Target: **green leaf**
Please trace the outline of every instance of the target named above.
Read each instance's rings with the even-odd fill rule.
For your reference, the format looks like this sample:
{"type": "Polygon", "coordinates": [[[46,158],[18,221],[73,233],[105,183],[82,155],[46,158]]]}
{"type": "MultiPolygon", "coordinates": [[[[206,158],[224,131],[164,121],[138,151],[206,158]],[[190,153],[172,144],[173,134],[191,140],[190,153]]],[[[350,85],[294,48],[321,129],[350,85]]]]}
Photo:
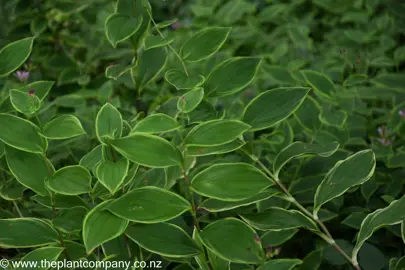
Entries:
{"type": "Polygon", "coordinates": [[[242,121],[252,126],[251,131],[262,130],[274,126],[290,116],[292,114],[298,109],[305,99],[310,89],[302,87],[284,87],[282,88],[278,88],[266,91],[256,97],[245,107],[242,118],[242,121]]]}
{"type": "Polygon", "coordinates": [[[301,71],[301,73],[305,78],[307,82],[314,90],[315,94],[319,95],[321,97],[326,98],[330,98],[334,96],[336,91],[336,87],[330,78],[323,74],[315,71],[309,70],[303,70],[305,71],[301,71]]]}
{"type": "Polygon", "coordinates": [[[34,41],[34,37],[29,37],[12,42],[3,47],[0,51],[0,77],[6,76],[8,75],[20,67],[28,58],[31,53],[34,41]]]}
{"type": "Polygon", "coordinates": [[[184,140],[184,143],[188,146],[217,146],[229,143],[233,141],[239,137],[245,132],[250,129],[250,126],[240,121],[236,120],[213,120],[202,123],[194,127],[188,134],[184,140]]]}
{"type": "Polygon", "coordinates": [[[200,209],[204,209],[210,212],[218,212],[225,211],[237,208],[243,206],[245,206],[253,204],[257,202],[265,200],[274,196],[280,193],[280,191],[276,189],[269,189],[263,191],[252,197],[243,200],[237,201],[224,201],[216,199],[208,199],[202,202],[199,206],[200,209]]]}
{"type": "Polygon", "coordinates": [[[83,241],[86,248],[87,253],[91,254],[95,248],[119,236],[124,233],[129,223],[127,220],[121,218],[114,215],[105,209],[109,206],[111,201],[104,201],[91,210],[87,215],[83,223],[83,241]]]}
{"type": "Polygon", "coordinates": [[[51,178],[49,179],[48,186],[51,190],[59,194],[71,196],[89,193],[92,191],[91,186],[91,176],[89,172],[85,167],[78,165],[73,165],[71,166],[66,166],[62,168],[55,172],[51,178]]]}
{"type": "Polygon", "coordinates": [[[317,250],[315,250],[310,253],[304,258],[302,264],[296,269],[299,270],[318,270],[320,267],[322,262],[323,254],[323,250],[321,249],[317,250]]]}
{"type": "Polygon", "coordinates": [[[385,251],[385,250],[380,249],[375,246],[368,243],[365,243],[361,249],[358,256],[359,258],[359,262],[361,269],[367,270],[380,269],[385,269],[389,262],[389,260],[382,251],[386,252],[385,251]]]}
{"type": "Polygon", "coordinates": [[[167,51],[164,46],[155,48],[140,52],[139,59],[138,58],[139,63],[136,69],[135,81],[139,92],[143,87],[157,77],[164,68],[166,64],[167,60],[167,51]]]}
{"type": "Polygon", "coordinates": [[[180,54],[183,59],[192,62],[197,62],[205,59],[215,54],[222,46],[225,42],[229,35],[231,28],[229,27],[211,27],[199,31],[187,40],[183,45],[180,50],[180,54]]]}
{"type": "Polygon", "coordinates": [[[85,107],[86,103],[86,100],[81,96],[77,94],[66,94],[68,95],[63,95],[58,97],[53,101],[55,105],[65,108],[76,108],[85,107]]]}
{"type": "Polygon", "coordinates": [[[42,134],[45,138],[53,140],[61,140],[71,138],[85,134],[86,134],[79,119],[73,115],[62,115],[58,117],[45,124],[42,130],[42,134]]]}
{"type": "Polygon", "coordinates": [[[96,175],[96,169],[98,164],[103,160],[102,151],[102,145],[98,145],[93,149],[81,158],[79,162],[79,165],[81,165],[85,167],[95,175],[96,175]]]}
{"type": "Polygon", "coordinates": [[[144,44],[145,50],[153,49],[154,48],[163,47],[169,45],[174,42],[174,39],[161,39],[163,38],[159,36],[155,36],[151,35],[152,36],[147,36],[144,40],[144,44]]]}
{"type": "Polygon", "coordinates": [[[262,246],[255,241],[255,236],[256,232],[250,227],[238,219],[232,218],[225,218],[220,220],[213,222],[206,226],[200,234],[200,237],[204,245],[216,255],[230,262],[250,264],[257,264],[264,260],[260,257],[262,246]]]}
{"type": "Polygon", "coordinates": [[[357,230],[360,230],[362,222],[366,218],[367,214],[368,213],[359,212],[356,212],[352,213],[343,220],[342,223],[348,226],[357,230]]]}
{"type": "Polygon", "coordinates": [[[153,135],[142,133],[132,133],[131,135],[121,138],[109,141],[109,142],[114,148],[116,150],[125,157],[130,160],[141,165],[160,168],[174,166],[182,164],[182,157],[180,151],[173,145],[164,139],[160,137],[153,135]]]}
{"type": "Polygon", "coordinates": [[[372,83],[377,85],[378,86],[386,87],[392,89],[398,90],[399,91],[403,91],[403,87],[405,83],[405,81],[404,76],[403,76],[399,73],[384,73],[377,76],[373,79],[371,81],[372,83]]]}
{"type": "Polygon", "coordinates": [[[370,179],[374,172],[376,164],[375,155],[372,150],[364,150],[336,163],[334,167],[329,171],[317,189],[314,200],[314,216],[316,216],[322,205],[331,200],[341,195],[354,186],[362,184],[370,179]]]}
{"type": "Polygon", "coordinates": [[[221,145],[215,146],[206,147],[198,146],[189,146],[187,149],[187,155],[190,156],[203,156],[221,154],[232,152],[240,148],[246,144],[242,141],[238,139],[229,143],[221,145]]]}
{"type": "Polygon", "coordinates": [[[200,103],[196,108],[196,109],[191,112],[187,115],[191,124],[199,123],[210,120],[222,118],[222,114],[216,110],[214,106],[209,102],[208,101],[203,99],[200,103]]]}
{"type": "Polygon", "coordinates": [[[120,112],[112,105],[110,103],[106,103],[99,111],[96,118],[96,133],[98,140],[102,143],[106,143],[104,137],[118,138],[122,136],[123,122],[122,117],[120,112]]]}
{"type": "MultiPolygon", "coordinates": [[[[128,16],[132,16],[135,15],[136,5],[136,3],[141,2],[143,1],[141,1],[135,0],[137,1],[127,0],[118,0],[116,1],[115,10],[113,10],[117,13],[124,14],[128,16]]],[[[141,6],[143,6],[142,4],[141,6]]]]}
{"type": "Polygon", "coordinates": [[[55,82],[53,81],[38,81],[31,83],[20,88],[17,89],[22,92],[27,92],[31,90],[33,90],[35,91],[35,95],[41,100],[39,101],[44,101],[55,82]]]}
{"type": "Polygon", "coordinates": [[[358,29],[348,29],[343,31],[344,35],[349,39],[354,42],[360,44],[368,43],[370,41],[371,37],[371,36],[369,33],[362,31],[358,29]]]}
{"type": "Polygon", "coordinates": [[[315,99],[310,96],[307,95],[307,96],[302,103],[298,109],[296,110],[294,115],[296,120],[306,129],[310,131],[315,131],[319,130],[322,124],[320,120],[319,121],[319,116],[321,112],[321,107],[315,99]]]}
{"type": "Polygon", "coordinates": [[[108,78],[116,80],[131,69],[135,67],[137,63],[135,62],[134,64],[128,65],[119,64],[113,65],[108,66],[105,71],[105,77],[108,78]]]}
{"type": "MultiPolygon", "coordinates": [[[[150,18],[148,14],[148,10],[149,8],[145,8],[144,1],[144,0],[129,1],[127,0],[121,0],[117,2],[116,10],[114,10],[118,13],[126,15],[132,17],[141,17],[143,18],[142,23],[138,31],[132,36],[131,40],[135,46],[136,47],[138,47],[139,42],[143,37],[149,28],[150,22],[150,18]]],[[[150,7],[150,5],[146,5],[148,6],[150,7]]]]}
{"type": "Polygon", "coordinates": [[[365,81],[366,83],[368,78],[367,75],[361,74],[352,74],[344,81],[343,85],[346,87],[352,86],[365,83],[365,81]]]}
{"type": "Polygon", "coordinates": [[[155,28],[160,29],[165,28],[173,24],[179,20],[176,18],[168,20],[167,20],[157,23],[157,26],[156,24],[155,28]]]}
{"type": "Polygon", "coordinates": [[[288,229],[284,230],[279,230],[271,231],[271,230],[264,233],[261,237],[261,241],[264,246],[277,246],[281,245],[286,242],[294,236],[299,230],[297,229],[288,229]]]}
{"type": "Polygon", "coordinates": [[[296,85],[296,81],[291,74],[291,72],[286,68],[278,66],[266,66],[265,69],[269,76],[272,80],[273,84],[278,84],[282,86],[292,86],[296,85]]]}
{"type": "Polygon", "coordinates": [[[267,6],[262,9],[258,15],[258,18],[260,22],[264,23],[268,22],[272,22],[276,19],[280,17],[284,12],[285,14],[286,9],[288,9],[288,5],[283,3],[279,3],[281,4],[274,4],[267,6]]]}
{"type": "Polygon", "coordinates": [[[405,212],[403,210],[405,207],[405,195],[398,200],[391,202],[387,207],[379,209],[367,215],[367,216],[363,221],[359,232],[357,235],[357,239],[356,244],[353,250],[352,256],[352,260],[357,263],[357,255],[362,247],[366,240],[370,238],[375,231],[384,226],[400,224],[404,220],[405,216],[405,212]]]}
{"type": "Polygon", "coordinates": [[[0,219],[0,245],[4,248],[25,248],[45,246],[59,241],[59,236],[56,230],[53,229],[51,225],[42,220],[35,218],[13,218],[11,219],[0,219]]]}
{"type": "Polygon", "coordinates": [[[82,207],[73,207],[71,208],[62,210],[54,219],[53,221],[53,225],[63,232],[68,233],[79,232],[81,231],[83,222],[86,215],[88,211],[86,208],[82,207]]]}
{"type": "Polygon", "coordinates": [[[176,258],[183,257],[191,257],[200,254],[202,251],[185,231],[178,226],[168,223],[159,223],[155,224],[136,224],[128,228],[126,232],[126,235],[140,246],[149,251],[164,256],[176,258]]]}
{"type": "Polygon", "coordinates": [[[40,130],[36,125],[31,122],[13,115],[0,113],[0,124],[1,128],[0,133],[0,138],[5,144],[23,151],[35,153],[44,153],[48,146],[47,140],[39,134],[40,130]]]}
{"type": "Polygon", "coordinates": [[[9,96],[4,97],[6,98],[0,99],[0,112],[3,113],[7,113],[14,112],[15,110],[15,109],[12,105],[9,96]]]}
{"type": "Polygon", "coordinates": [[[37,264],[37,268],[36,266],[35,269],[45,270],[49,268],[50,267],[44,267],[42,268],[40,267],[43,261],[47,262],[51,262],[55,261],[56,262],[60,254],[63,252],[64,248],[58,247],[43,247],[34,250],[25,255],[22,259],[19,260],[21,266],[13,269],[18,270],[27,270],[32,269],[31,266],[35,264],[37,264]],[[27,266],[29,265],[30,267],[27,266]]]}
{"type": "Polygon", "coordinates": [[[149,186],[153,186],[158,187],[165,188],[167,184],[167,176],[166,169],[164,168],[153,168],[144,172],[141,172],[138,170],[132,183],[132,187],[136,188],[140,187],[149,186]]]}
{"type": "Polygon", "coordinates": [[[333,126],[338,128],[342,128],[345,124],[348,117],[348,115],[345,111],[328,108],[324,108],[319,116],[320,121],[326,125],[333,126]]]}
{"type": "Polygon", "coordinates": [[[73,68],[68,68],[63,70],[60,74],[58,78],[57,87],[70,84],[77,84],[81,78],[82,76],[81,72],[75,67],[73,68]]]}
{"type": "Polygon", "coordinates": [[[123,183],[128,173],[129,165],[129,160],[125,158],[121,158],[121,159],[115,162],[114,161],[106,160],[101,161],[97,167],[96,171],[96,175],[101,184],[110,191],[113,196],[123,183]]]}
{"type": "Polygon", "coordinates": [[[197,88],[192,90],[191,90],[179,98],[177,105],[178,110],[184,113],[188,113],[194,110],[200,103],[203,99],[204,95],[204,89],[202,88],[197,88]]]}
{"type": "Polygon", "coordinates": [[[42,196],[36,195],[32,197],[33,200],[46,207],[50,209],[55,206],[55,209],[69,209],[73,207],[83,207],[88,208],[87,204],[83,199],[78,196],[69,196],[58,194],[54,194],[51,198],[48,194],[48,196],[42,196]]]}
{"type": "Polygon", "coordinates": [[[225,164],[215,164],[197,174],[192,180],[191,183],[192,189],[200,195],[220,200],[231,201],[235,202],[253,197],[272,185],[272,181],[262,172],[253,166],[245,163],[232,163],[228,164],[224,163],[225,164]],[[249,178],[249,182],[245,180],[249,178]]]}
{"type": "Polygon", "coordinates": [[[215,20],[216,19],[222,22],[227,25],[233,24],[240,20],[242,20],[245,14],[249,14],[253,13],[256,9],[256,4],[247,1],[241,0],[231,0],[222,5],[221,6],[216,12],[215,16],[215,20]]]}
{"type": "MultiPolygon", "coordinates": [[[[391,270],[395,270],[401,270],[405,269],[405,256],[404,256],[399,259],[398,260],[395,266],[396,267],[391,270]]],[[[390,267],[390,270],[392,269],[390,267]]]]}
{"type": "Polygon", "coordinates": [[[262,59],[255,57],[234,57],[224,61],[214,68],[214,69],[209,75],[205,83],[204,88],[207,96],[214,97],[218,97],[231,95],[241,91],[252,82],[256,75],[259,69],[262,59]]]}
{"type": "Polygon", "coordinates": [[[142,23],[143,17],[132,17],[117,13],[113,13],[107,18],[105,22],[105,31],[107,38],[114,48],[116,48],[117,44],[130,38],[140,27],[142,23]]]}
{"type": "Polygon", "coordinates": [[[263,263],[265,264],[261,267],[257,268],[257,270],[290,270],[294,268],[294,267],[303,263],[303,261],[298,259],[273,259],[263,263]]]}
{"type": "Polygon", "coordinates": [[[175,130],[181,127],[177,121],[171,117],[165,114],[161,113],[155,113],[157,114],[153,114],[138,122],[133,129],[133,132],[155,133],[159,133],[168,132],[175,130]]]}
{"type": "Polygon", "coordinates": [[[7,164],[11,172],[18,182],[42,196],[46,196],[48,193],[45,187],[45,179],[49,178],[54,173],[54,169],[52,165],[49,160],[45,159],[45,157],[39,154],[35,153],[31,153],[23,151],[10,147],[6,147],[6,156],[7,164]]]}
{"type": "Polygon", "coordinates": [[[143,187],[132,190],[114,201],[107,207],[113,214],[131,221],[141,223],[157,223],[170,220],[180,215],[189,210],[190,210],[191,206],[189,202],[180,196],[174,193],[161,188],[153,187],[143,187]]]}
{"type": "Polygon", "coordinates": [[[295,210],[286,210],[282,208],[276,207],[271,207],[263,212],[255,214],[242,214],[241,217],[250,225],[254,228],[265,231],[269,230],[276,231],[280,231],[288,229],[305,228],[310,230],[317,231],[318,229],[316,224],[310,219],[304,215],[300,212],[295,210]]]}
{"type": "MultiPolygon", "coordinates": [[[[336,250],[332,245],[328,245],[325,249],[324,247],[323,255],[324,259],[330,264],[335,266],[340,265],[345,265],[348,261],[339,253],[336,250]]],[[[343,239],[335,239],[336,244],[340,246],[341,248],[346,254],[350,254],[352,252],[353,246],[350,242],[343,239]]]]}
{"type": "Polygon", "coordinates": [[[176,88],[178,90],[185,90],[192,89],[199,86],[203,84],[205,80],[205,77],[201,75],[190,75],[185,74],[183,70],[171,69],[173,70],[169,70],[165,73],[165,77],[166,81],[176,88]]]}
{"type": "Polygon", "coordinates": [[[388,157],[387,164],[386,164],[388,168],[398,168],[405,167],[405,153],[400,152],[398,153],[397,153],[392,156],[388,157]]]}
{"type": "Polygon", "coordinates": [[[295,158],[299,158],[311,156],[316,155],[323,157],[328,157],[334,154],[338,150],[340,146],[338,142],[334,142],[327,144],[323,145],[317,144],[311,144],[300,142],[295,142],[282,149],[277,155],[273,163],[273,173],[276,179],[278,179],[278,176],[282,168],[290,161],[295,158]]]}
{"type": "MultiPolygon", "coordinates": [[[[201,270],[210,270],[205,254],[205,252],[204,252],[194,257],[201,270]]],[[[201,240],[199,231],[195,226],[194,228],[192,238],[197,245],[200,249],[201,250],[203,250],[203,244],[201,240]]],[[[211,265],[215,266],[213,262],[211,260],[211,265]]],[[[214,268],[217,269],[219,268],[214,268]]]]}
{"type": "Polygon", "coordinates": [[[7,182],[4,178],[3,183],[0,187],[0,197],[8,201],[14,201],[21,200],[24,196],[24,192],[27,188],[14,179],[8,180],[7,182]]]}
{"type": "Polygon", "coordinates": [[[34,113],[40,109],[40,101],[38,97],[34,94],[30,94],[27,92],[23,92],[15,89],[11,89],[13,90],[10,90],[10,101],[14,108],[19,112],[28,115],[30,115],[34,113]]]}

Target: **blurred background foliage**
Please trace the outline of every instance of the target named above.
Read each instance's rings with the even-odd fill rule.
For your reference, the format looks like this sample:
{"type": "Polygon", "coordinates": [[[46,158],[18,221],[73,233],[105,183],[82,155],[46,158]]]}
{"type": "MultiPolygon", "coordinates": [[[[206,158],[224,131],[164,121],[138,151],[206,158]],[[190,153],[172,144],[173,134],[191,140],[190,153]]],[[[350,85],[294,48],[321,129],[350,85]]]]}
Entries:
{"type": "MultiPolygon", "coordinates": [[[[404,116],[401,112],[405,109],[405,2],[398,0],[208,0],[150,0],[155,21],[169,27],[162,27],[161,31],[177,50],[192,33],[208,26],[232,26],[232,31],[223,48],[213,57],[198,63],[190,63],[188,68],[206,76],[214,66],[230,56],[261,56],[264,60],[254,82],[245,90],[235,95],[219,98],[212,98],[202,103],[192,117],[196,122],[221,117],[238,118],[249,101],[263,91],[280,86],[293,86],[308,85],[302,70],[315,70],[329,76],[337,89],[332,99],[311,93],[302,106],[287,122],[269,131],[252,133],[253,149],[269,165],[279,150],[295,140],[325,143],[336,139],[344,148],[329,158],[317,158],[293,162],[283,174],[292,192],[302,204],[311,204],[316,187],[335,162],[360,149],[372,148],[377,155],[378,167],[372,180],[328,204],[323,217],[333,235],[349,248],[364,217],[371,212],[402,196],[405,177],[404,116]]],[[[164,70],[139,92],[128,71],[116,79],[107,78],[105,72],[107,67],[114,64],[129,64],[136,53],[130,40],[120,43],[115,50],[106,38],[104,26],[106,18],[114,12],[115,0],[9,0],[0,2],[0,47],[24,37],[36,36],[34,49],[24,68],[31,73],[28,81],[48,80],[56,82],[51,91],[47,103],[38,114],[41,121],[48,121],[61,112],[72,112],[79,118],[89,135],[66,141],[51,142],[49,156],[56,167],[78,163],[81,157],[95,147],[94,121],[98,110],[107,100],[116,106],[127,120],[141,118],[153,112],[162,112],[174,117],[180,92],[164,80],[164,71],[181,65],[172,53],[164,70]]],[[[399,225],[376,232],[360,253],[360,262],[364,270],[388,269],[388,258],[404,256],[401,229],[399,225]]],[[[308,242],[310,233],[300,232],[283,246],[280,256],[302,258],[322,242],[308,242]]],[[[8,91],[19,86],[18,78],[0,78],[0,112],[9,112],[8,91]]],[[[323,255],[327,262],[326,269],[350,269],[333,249],[325,248],[323,255]]],[[[194,173],[219,160],[217,156],[201,157],[201,165],[194,173]]],[[[284,205],[286,202],[274,200],[261,201],[259,205],[263,210],[270,205],[284,205]]],[[[219,157],[224,161],[239,161],[243,159],[240,155],[230,154],[219,157]]],[[[233,214],[231,210],[212,218],[216,219],[233,214]]],[[[148,32],[157,33],[152,24],[148,32]]],[[[264,111],[278,108],[263,108],[264,111]]]]}

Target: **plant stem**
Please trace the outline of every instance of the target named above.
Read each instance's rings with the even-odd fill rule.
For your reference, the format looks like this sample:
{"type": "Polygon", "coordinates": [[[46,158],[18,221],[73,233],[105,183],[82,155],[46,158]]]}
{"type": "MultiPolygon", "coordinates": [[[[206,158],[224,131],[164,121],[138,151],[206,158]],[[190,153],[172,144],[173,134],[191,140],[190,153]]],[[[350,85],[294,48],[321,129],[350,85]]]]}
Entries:
{"type": "Polygon", "coordinates": [[[19,208],[17,203],[13,200],[12,202],[18,214],[22,219],[23,217],[23,216],[19,208]]]}
{"type": "MultiPolygon", "coordinates": [[[[64,244],[63,238],[60,232],[57,228],[54,229],[57,231],[60,244],[63,249],[64,255],[65,253],[66,259],[70,260],[69,259],[69,255],[64,244]]],[[[53,220],[56,216],[56,210],[55,203],[54,194],[52,191],[51,196],[51,200],[52,210],[53,220]]]]}
{"type": "Polygon", "coordinates": [[[255,156],[250,154],[243,150],[242,151],[246,154],[262,168],[264,172],[270,176],[272,181],[287,195],[290,202],[291,202],[300,210],[316,222],[324,232],[326,234],[320,233],[315,233],[322,238],[336,249],[336,251],[340,253],[347,261],[351,263],[353,267],[357,270],[361,270],[358,264],[355,263],[346,253],[335,241],[327,228],[322,221],[311,213],[303,206],[297,201],[295,199],[284,185],[279,181],[278,177],[274,177],[274,174],[255,156]]]}
{"type": "Polygon", "coordinates": [[[194,223],[194,224],[199,231],[201,230],[199,224],[196,214],[197,210],[195,203],[193,191],[192,193],[191,188],[191,183],[184,168],[183,169],[183,176],[187,184],[187,186],[191,202],[192,208],[191,212],[193,217],[194,223]]]}
{"type": "MultiPolygon", "coordinates": [[[[185,73],[188,77],[189,75],[186,65],[181,57],[173,47],[169,44],[167,45],[169,48],[174,54],[178,58],[182,65],[185,73]]],[[[163,40],[164,39],[165,39],[164,35],[162,34],[153,18],[153,17],[150,11],[148,9],[147,11],[149,16],[156,29],[156,30],[163,40]]]]}
{"type": "Polygon", "coordinates": [[[37,113],[35,113],[34,116],[38,123],[39,127],[42,127],[42,124],[39,117],[37,113]]]}
{"type": "Polygon", "coordinates": [[[5,171],[3,170],[1,170],[1,173],[4,187],[8,186],[7,185],[7,181],[5,175],[5,171]]]}
{"type": "MultiPolygon", "coordinates": [[[[64,244],[62,236],[60,232],[57,228],[54,229],[57,231],[60,244],[67,259],[69,260],[69,255],[64,244]]],[[[56,216],[55,198],[55,195],[52,191],[51,194],[51,200],[52,214],[54,220],[56,216]]],[[[45,153],[43,155],[45,159],[45,161],[49,176],[52,176],[53,173],[51,168],[49,165],[47,157],[45,153]]]]}

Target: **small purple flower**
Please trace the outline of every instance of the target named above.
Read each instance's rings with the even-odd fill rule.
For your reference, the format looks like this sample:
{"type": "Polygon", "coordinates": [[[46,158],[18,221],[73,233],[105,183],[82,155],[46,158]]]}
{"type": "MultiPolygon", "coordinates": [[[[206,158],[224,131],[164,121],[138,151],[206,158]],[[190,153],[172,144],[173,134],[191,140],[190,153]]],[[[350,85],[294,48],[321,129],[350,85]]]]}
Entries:
{"type": "Polygon", "coordinates": [[[268,246],[266,249],[266,257],[272,257],[273,255],[273,250],[272,246],[268,246]]]}
{"type": "Polygon", "coordinates": [[[182,28],[183,24],[179,21],[177,21],[170,26],[172,30],[176,30],[180,28],[182,28]]]}
{"type": "Polygon", "coordinates": [[[253,94],[253,89],[252,88],[248,88],[245,93],[244,93],[246,97],[252,97],[254,93],[253,94]]]}
{"type": "Polygon", "coordinates": [[[28,80],[30,73],[27,71],[16,71],[15,76],[22,82],[24,82],[28,80]]]}
{"type": "Polygon", "coordinates": [[[28,90],[28,94],[31,96],[35,94],[35,90],[33,89],[29,91],[28,90]]]}
{"type": "Polygon", "coordinates": [[[254,239],[257,244],[260,244],[260,237],[255,233],[254,235],[254,239]]]}
{"type": "Polygon", "coordinates": [[[399,116],[401,116],[404,120],[405,118],[405,109],[401,110],[398,112],[399,116]]]}
{"type": "Polygon", "coordinates": [[[275,257],[276,256],[280,254],[281,250],[280,246],[279,248],[276,248],[274,252],[275,257]]]}
{"type": "Polygon", "coordinates": [[[386,146],[388,146],[392,144],[392,140],[391,139],[383,138],[379,138],[378,141],[382,144],[386,146]]]}
{"type": "Polygon", "coordinates": [[[384,138],[388,136],[388,134],[389,136],[392,130],[390,129],[388,129],[384,126],[381,127],[380,126],[377,130],[377,131],[380,136],[380,137],[384,138]]]}
{"type": "Polygon", "coordinates": [[[380,136],[383,136],[383,128],[382,127],[378,127],[377,131],[380,136]]]}

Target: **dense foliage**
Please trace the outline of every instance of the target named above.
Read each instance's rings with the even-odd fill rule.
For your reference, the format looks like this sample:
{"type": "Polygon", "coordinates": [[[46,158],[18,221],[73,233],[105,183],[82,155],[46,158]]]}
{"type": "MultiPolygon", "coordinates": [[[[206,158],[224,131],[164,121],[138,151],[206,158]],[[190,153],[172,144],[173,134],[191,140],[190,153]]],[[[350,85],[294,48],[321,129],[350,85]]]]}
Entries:
{"type": "Polygon", "coordinates": [[[32,0],[0,0],[0,244],[1,268],[12,269],[15,261],[162,261],[161,269],[244,270],[252,269],[297,270],[336,269],[405,270],[405,200],[404,191],[405,169],[405,2],[397,0],[168,0],[32,0]]]}

